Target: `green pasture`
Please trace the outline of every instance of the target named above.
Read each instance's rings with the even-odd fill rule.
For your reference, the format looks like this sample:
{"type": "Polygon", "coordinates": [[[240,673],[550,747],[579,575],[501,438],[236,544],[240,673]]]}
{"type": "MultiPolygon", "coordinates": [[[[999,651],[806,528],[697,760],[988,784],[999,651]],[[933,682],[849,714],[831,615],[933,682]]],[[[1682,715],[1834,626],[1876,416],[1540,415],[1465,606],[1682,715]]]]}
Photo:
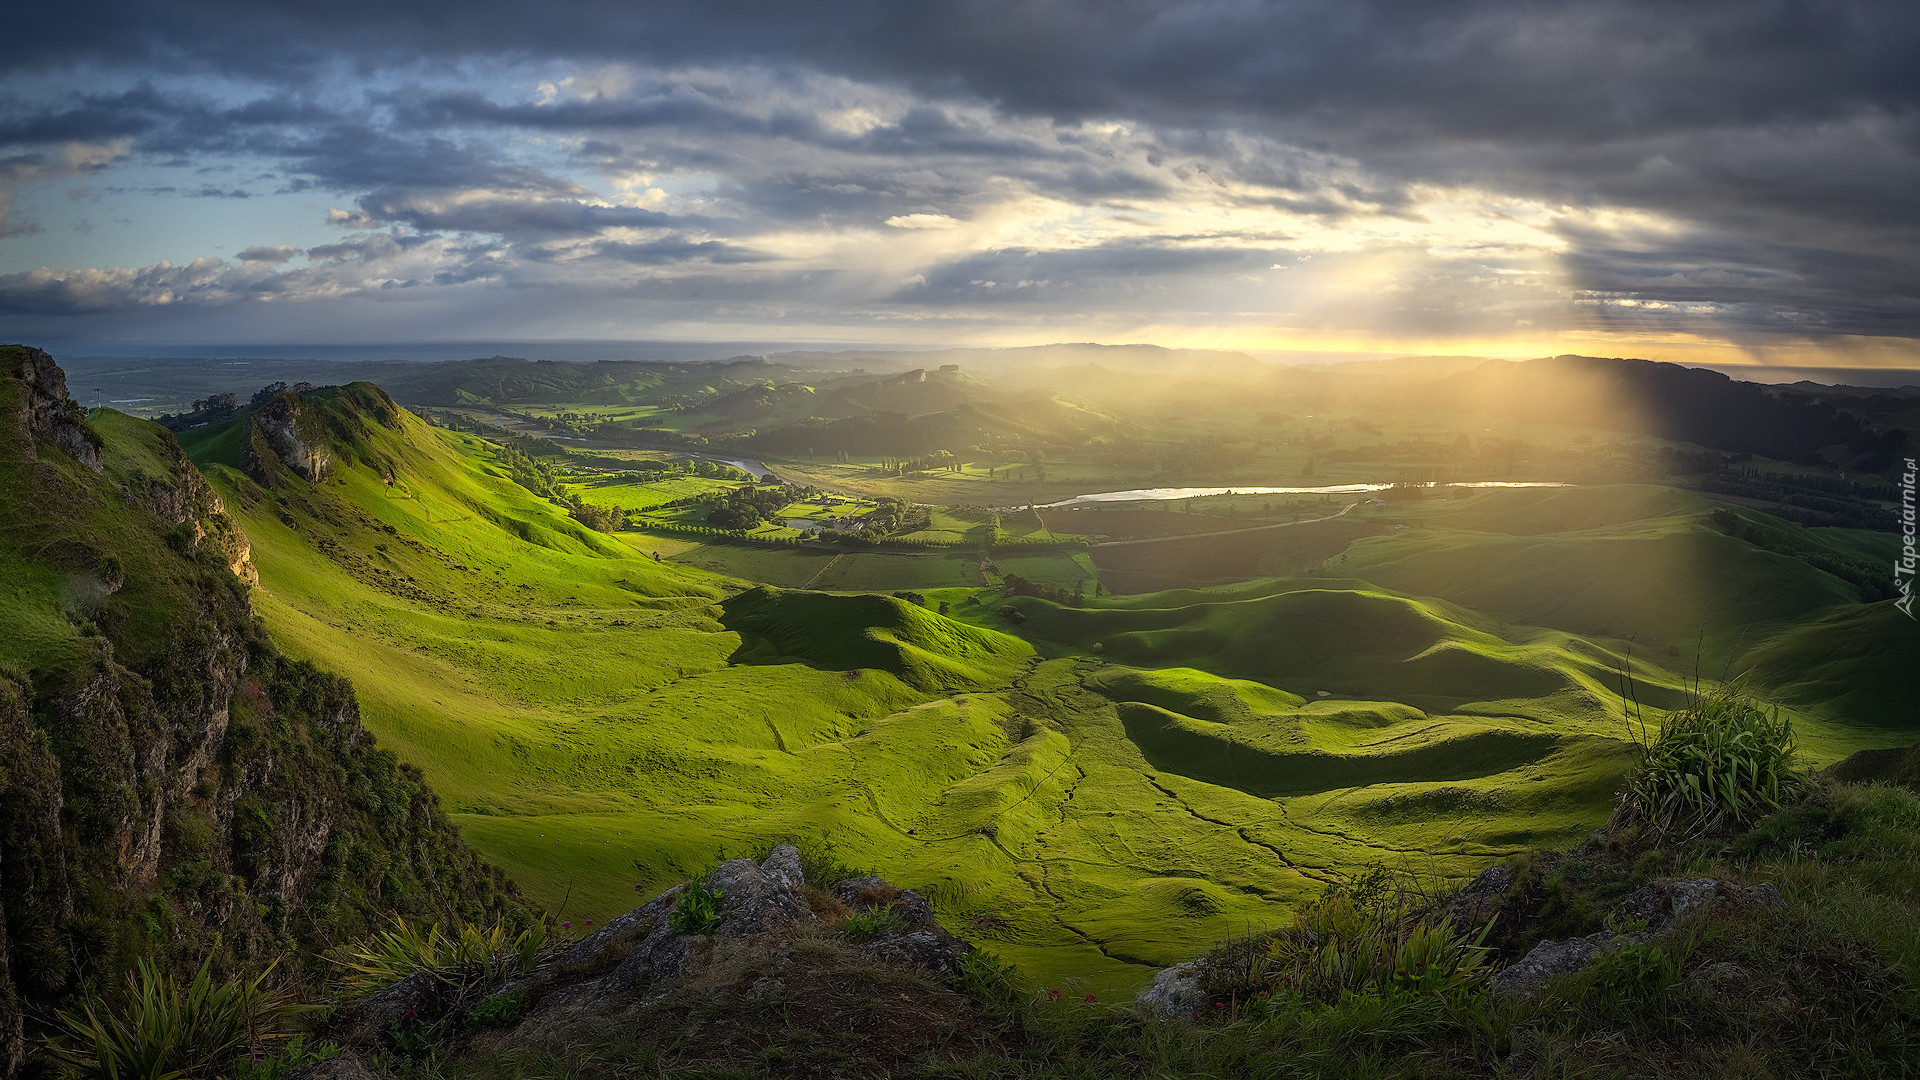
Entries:
{"type": "MultiPolygon", "coordinates": [[[[1094,566],[1084,553],[999,554],[984,577],[979,552],[889,553],[811,545],[793,548],[591,532],[505,478],[485,439],[431,428],[405,414],[335,449],[337,475],[319,486],[291,478],[265,491],[241,473],[239,425],[201,430],[185,440],[248,534],[261,578],[254,605],[283,649],[353,678],[370,731],[425,773],[470,842],[542,904],[601,919],[667,887],[722,853],[746,853],[780,836],[810,836],[928,896],[947,925],[1063,988],[1118,992],[1225,936],[1285,919],[1293,902],[1383,860],[1457,877],[1526,845],[1572,842],[1600,821],[1633,752],[1623,719],[1636,699],[1651,720],[1683,699],[1693,655],[1672,653],[1703,620],[1721,653],[1737,621],[1757,635],[1739,653],[1780,678],[1815,756],[1914,739],[1912,721],[1826,708],[1843,689],[1798,672],[1827,634],[1849,635],[1870,661],[1891,606],[1853,603],[1819,570],[1704,530],[1697,501],[1659,489],[1609,489],[1524,498],[1508,491],[1389,510],[1415,527],[1353,542],[1344,561],[1307,576],[1094,601],[1094,566]],[[1001,593],[1004,574],[1087,591],[1082,608],[1001,593]],[[883,594],[923,592],[927,608],[883,594]]],[[[622,486],[580,487],[593,503],[622,486]]],[[[1010,486],[961,477],[983,493],[1010,486]]],[[[942,510],[937,530],[966,523],[942,510]]]]}
{"type": "Polygon", "coordinates": [[[580,480],[563,485],[566,492],[592,504],[616,507],[629,510],[647,510],[675,500],[731,490],[741,485],[737,482],[694,476],[677,476],[660,480],[637,482],[629,477],[616,475],[603,479],[580,480]]]}

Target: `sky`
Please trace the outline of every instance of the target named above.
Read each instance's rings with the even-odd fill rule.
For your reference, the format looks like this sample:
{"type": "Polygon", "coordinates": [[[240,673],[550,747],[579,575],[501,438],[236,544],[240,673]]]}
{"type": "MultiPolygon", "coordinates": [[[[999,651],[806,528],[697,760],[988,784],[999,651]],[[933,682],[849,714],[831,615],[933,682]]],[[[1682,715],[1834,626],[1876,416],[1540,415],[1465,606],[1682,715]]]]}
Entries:
{"type": "Polygon", "coordinates": [[[1412,0],[853,0],[545,1],[90,0],[21,6],[8,14],[9,68],[0,78],[0,339],[33,343],[432,342],[508,338],[1010,346],[1072,340],[1243,349],[1267,356],[1426,353],[1520,357],[1568,352],[1724,364],[1920,368],[1920,3],[1884,2],[1412,0]]]}

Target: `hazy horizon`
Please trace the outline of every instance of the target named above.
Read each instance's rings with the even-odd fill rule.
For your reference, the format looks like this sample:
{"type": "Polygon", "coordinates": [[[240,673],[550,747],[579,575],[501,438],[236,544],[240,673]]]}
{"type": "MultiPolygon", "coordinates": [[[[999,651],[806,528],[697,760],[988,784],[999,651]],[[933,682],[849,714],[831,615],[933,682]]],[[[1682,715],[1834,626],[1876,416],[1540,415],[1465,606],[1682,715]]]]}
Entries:
{"type": "MultiPolygon", "coordinates": [[[[1033,346],[992,347],[821,342],[589,341],[520,341],[496,340],[357,344],[277,343],[150,345],[93,342],[48,344],[48,351],[60,360],[144,359],[173,360],[364,362],[450,362],[499,356],[519,359],[567,362],[630,361],[665,363],[719,362],[744,357],[781,357],[796,354],[870,354],[882,362],[893,355],[977,349],[985,356],[1010,349],[1091,344],[1112,348],[1135,346],[1159,348],[1145,343],[1052,342],[1033,346]]],[[[1901,368],[1811,367],[1780,365],[1699,363],[1682,365],[1717,371],[1743,381],[1778,384],[1806,381],[1829,385],[1892,388],[1920,385],[1920,370],[1901,368]]],[[[1269,350],[1220,350],[1241,353],[1259,362],[1287,365],[1320,365],[1424,358],[1402,353],[1277,352],[1269,350]]],[[[1519,361],[1536,357],[1500,356],[1475,359],[1519,361]]]]}

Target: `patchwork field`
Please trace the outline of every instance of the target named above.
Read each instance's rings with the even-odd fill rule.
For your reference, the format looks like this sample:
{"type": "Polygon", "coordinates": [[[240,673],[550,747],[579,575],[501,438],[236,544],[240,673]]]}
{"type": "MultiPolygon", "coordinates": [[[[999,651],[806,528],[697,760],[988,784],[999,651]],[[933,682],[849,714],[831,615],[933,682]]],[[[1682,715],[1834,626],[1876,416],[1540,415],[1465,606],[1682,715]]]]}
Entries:
{"type": "MultiPolygon", "coordinates": [[[[353,677],[370,730],[425,773],[470,842],[544,905],[594,919],[620,912],[718,856],[787,836],[812,838],[927,894],[948,924],[1057,985],[1119,991],[1231,934],[1284,919],[1292,903],[1380,861],[1456,876],[1526,845],[1571,842],[1601,821],[1633,749],[1625,719],[1636,699],[1649,721],[1683,699],[1690,680],[1752,673],[1791,707],[1814,759],[1914,741],[1912,686],[1892,673],[1891,604],[1869,604],[1819,563],[1819,550],[1879,553],[1886,536],[1804,528],[1764,547],[1713,526],[1707,500],[1653,485],[1484,493],[1387,505],[1335,530],[1273,529],[1220,544],[1203,537],[1080,553],[885,552],[698,543],[669,536],[595,533],[516,483],[487,439],[431,427],[359,384],[303,399],[334,460],[323,482],[249,476],[247,418],[182,436],[245,530],[262,580],[253,603],[283,649],[353,677]],[[1173,545],[1212,545],[1219,569],[1168,584],[1234,583],[1094,597],[1124,552],[1137,573],[1174,562],[1173,545]],[[1005,592],[1007,575],[1087,594],[1079,606],[1005,592]],[[1842,641],[1855,669],[1803,673],[1842,641]],[[1858,704],[1839,681],[1866,685],[1858,704]]],[[[822,466],[808,480],[852,480],[822,466]]],[[[943,513],[933,530],[967,524],[943,513]]]]}

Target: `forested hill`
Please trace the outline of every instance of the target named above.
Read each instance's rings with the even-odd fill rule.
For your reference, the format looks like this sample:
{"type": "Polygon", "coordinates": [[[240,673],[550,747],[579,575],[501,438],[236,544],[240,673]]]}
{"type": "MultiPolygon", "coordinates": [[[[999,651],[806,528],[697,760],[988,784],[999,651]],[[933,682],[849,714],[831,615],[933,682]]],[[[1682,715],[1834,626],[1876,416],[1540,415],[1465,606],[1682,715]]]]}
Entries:
{"type": "Polygon", "coordinates": [[[1565,355],[1519,363],[1491,362],[1441,380],[1421,393],[1426,401],[1466,411],[1630,432],[1716,449],[1811,464],[1829,457],[1843,457],[1851,471],[1883,471],[1908,438],[1904,430],[1876,430],[1856,414],[1816,395],[1732,379],[1719,372],[1651,361],[1565,355]]]}
{"type": "Polygon", "coordinates": [[[363,933],[395,913],[474,921],[524,918],[504,879],[467,852],[416,771],[371,744],[346,681],[280,654],[257,626],[248,603],[249,549],[216,495],[164,428],[108,410],[89,416],[68,396],[62,371],[38,348],[0,347],[0,627],[0,826],[0,1078],[18,1070],[35,1027],[88,991],[112,1002],[137,956],[188,971],[210,954],[217,975],[258,971],[278,959],[281,979],[314,981],[321,948],[363,933]]]}

